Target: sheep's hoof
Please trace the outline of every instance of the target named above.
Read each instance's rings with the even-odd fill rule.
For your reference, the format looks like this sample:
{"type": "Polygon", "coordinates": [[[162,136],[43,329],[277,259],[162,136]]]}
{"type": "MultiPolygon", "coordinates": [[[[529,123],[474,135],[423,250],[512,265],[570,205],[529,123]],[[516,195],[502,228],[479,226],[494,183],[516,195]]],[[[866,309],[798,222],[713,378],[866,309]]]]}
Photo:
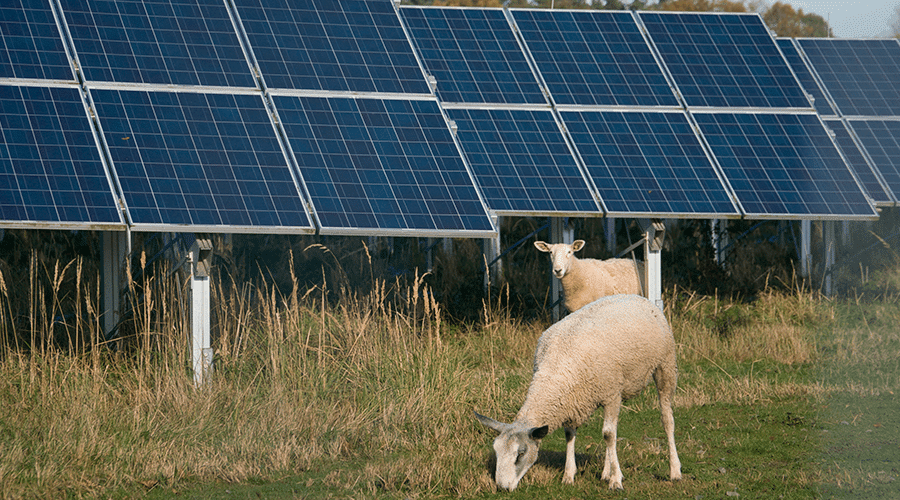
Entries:
{"type": "Polygon", "coordinates": [[[610,482],[609,485],[609,489],[612,490],[624,490],[624,488],[621,482],[610,482]]]}
{"type": "Polygon", "coordinates": [[[570,477],[571,476],[564,475],[562,481],[563,484],[570,485],[574,484],[574,475],[570,477]]]}

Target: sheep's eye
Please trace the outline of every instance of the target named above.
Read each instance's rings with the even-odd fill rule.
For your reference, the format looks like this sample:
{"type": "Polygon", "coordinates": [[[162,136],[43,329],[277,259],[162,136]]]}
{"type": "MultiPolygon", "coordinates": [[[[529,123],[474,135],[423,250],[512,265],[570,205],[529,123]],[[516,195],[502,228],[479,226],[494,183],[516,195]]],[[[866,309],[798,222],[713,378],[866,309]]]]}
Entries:
{"type": "Polygon", "coordinates": [[[526,453],[526,448],[523,447],[518,450],[515,462],[516,463],[518,464],[522,458],[526,453]]]}

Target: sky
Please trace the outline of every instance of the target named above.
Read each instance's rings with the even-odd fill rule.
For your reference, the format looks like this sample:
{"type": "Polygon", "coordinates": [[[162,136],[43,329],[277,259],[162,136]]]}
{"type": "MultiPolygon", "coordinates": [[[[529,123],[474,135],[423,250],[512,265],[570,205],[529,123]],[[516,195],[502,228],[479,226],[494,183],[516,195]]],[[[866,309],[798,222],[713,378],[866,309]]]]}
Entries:
{"type": "Polygon", "coordinates": [[[900,4],[899,0],[783,0],[782,2],[790,5],[796,10],[802,9],[804,13],[811,13],[818,14],[829,22],[835,37],[842,38],[874,38],[891,36],[890,24],[894,21],[896,9],[900,4]]]}

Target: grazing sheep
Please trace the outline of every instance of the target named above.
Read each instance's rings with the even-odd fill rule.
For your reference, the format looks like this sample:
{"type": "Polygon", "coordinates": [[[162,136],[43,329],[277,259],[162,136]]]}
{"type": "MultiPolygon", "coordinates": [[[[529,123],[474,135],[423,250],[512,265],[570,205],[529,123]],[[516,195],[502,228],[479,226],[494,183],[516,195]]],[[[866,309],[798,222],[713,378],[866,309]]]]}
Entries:
{"type": "Polygon", "coordinates": [[[617,294],[631,294],[644,295],[644,264],[630,259],[609,259],[605,260],[589,259],[578,259],[573,253],[582,249],[586,243],[582,240],[577,240],[572,244],[549,244],[542,241],[535,241],[534,245],[540,251],[550,253],[554,274],[562,284],[564,296],[564,304],[569,312],[573,312],[601,297],[617,294]]]}
{"type": "Polygon", "coordinates": [[[617,421],[622,401],[640,392],[648,383],[651,374],[656,383],[662,422],[667,437],[671,480],[681,479],[681,467],[675,444],[672,406],[677,376],[675,340],[661,310],[646,298],[633,295],[617,295],[599,299],[548,328],[538,340],[535,356],[533,377],[524,402],[513,423],[503,423],[475,413],[481,423],[499,433],[493,444],[496,455],[495,481],[502,489],[513,490],[537,458],[541,439],[559,427],[564,427],[567,444],[563,484],[573,484],[576,470],[574,440],[578,427],[587,421],[598,405],[604,408],[602,432],[607,447],[601,479],[608,480],[610,489],[622,489],[623,476],[616,454],[617,421]]]}

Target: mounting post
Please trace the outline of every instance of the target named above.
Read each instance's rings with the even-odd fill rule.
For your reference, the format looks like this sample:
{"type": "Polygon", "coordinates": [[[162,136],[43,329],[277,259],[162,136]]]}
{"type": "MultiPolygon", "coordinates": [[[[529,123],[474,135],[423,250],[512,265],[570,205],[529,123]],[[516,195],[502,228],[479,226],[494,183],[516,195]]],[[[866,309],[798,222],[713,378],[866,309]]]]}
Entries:
{"type": "MultiPolygon", "coordinates": [[[[550,239],[553,244],[559,243],[572,244],[574,241],[574,223],[573,219],[567,218],[551,217],[550,239]]],[[[558,303],[561,295],[561,282],[553,276],[553,264],[551,259],[550,263],[551,297],[551,303],[556,304],[552,311],[552,317],[554,322],[558,321],[562,316],[562,305],[558,303]]]]}
{"type": "Polygon", "coordinates": [[[122,294],[125,284],[125,268],[130,250],[129,234],[124,231],[102,231],[103,270],[103,292],[102,296],[103,306],[102,322],[104,335],[109,336],[117,326],[122,317],[122,294]]]}
{"type": "Polygon", "coordinates": [[[210,239],[202,238],[197,238],[189,251],[189,260],[191,268],[192,334],[192,358],[195,386],[200,386],[207,382],[212,373],[213,353],[210,343],[210,286],[209,275],[212,252],[212,244],[210,239]]]}
{"type": "Polygon", "coordinates": [[[806,278],[810,277],[811,259],[811,220],[801,220],[801,229],[800,270],[801,277],[806,278]]]}
{"type": "Polygon", "coordinates": [[[655,304],[662,310],[664,306],[661,294],[661,251],[665,235],[665,225],[661,219],[642,219],[640,223],[645,236],[645,252],[644,256],[645,268],[645,284],[646,288],[645,292],[648,299],[655,304]]]}
{"type": "Polygon", "coordinates": [[[832,296],[833,286],[833,274],[836,254],[835,221],[831,220],[825,220],[822,222],[823,226],[824,265],[824,294],[828,297],[832,296]]]}

